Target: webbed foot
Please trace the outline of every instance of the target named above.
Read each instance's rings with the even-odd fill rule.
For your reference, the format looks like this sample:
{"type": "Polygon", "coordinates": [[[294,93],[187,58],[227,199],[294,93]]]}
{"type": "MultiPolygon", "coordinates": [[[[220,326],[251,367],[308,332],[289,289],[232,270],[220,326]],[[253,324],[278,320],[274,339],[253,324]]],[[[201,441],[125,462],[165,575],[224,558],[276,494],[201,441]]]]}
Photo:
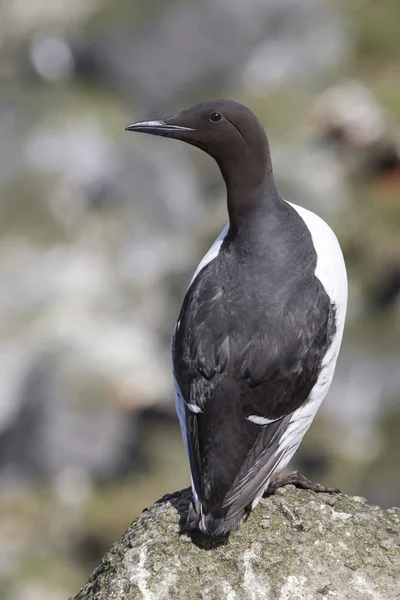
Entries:
{"type": "Polygon", "coordinates": [[[335,487],[322,485],[323,484],[312,482],[299,472],[295,471],[279,477],[270,483],[264,495],[271,495],[275,493],[278,488],[288,485],[293,485],[299,488],[311,490],[315,492],[334,493],[340,493],[339,489],[335,487]]]}

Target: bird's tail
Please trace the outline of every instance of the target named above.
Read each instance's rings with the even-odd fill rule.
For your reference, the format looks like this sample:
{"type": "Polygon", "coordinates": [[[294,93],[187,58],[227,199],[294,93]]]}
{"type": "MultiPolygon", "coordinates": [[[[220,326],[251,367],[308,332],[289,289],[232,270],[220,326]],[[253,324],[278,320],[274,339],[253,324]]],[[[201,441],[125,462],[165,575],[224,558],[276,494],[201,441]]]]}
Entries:
{"type": "Polygon", "coordinates": [[[210,512],[206,511],[199,501],[192,501],[190,505],[186,526],[186,530],[193,530],[198,529],[204,534],[212,536],[223,536],[233,531],[237,530],[243,521],[247,517],[247,513],[246,509],[241,510],[231,518],[227,519],[223,517],[214,517],[210,512]]]}

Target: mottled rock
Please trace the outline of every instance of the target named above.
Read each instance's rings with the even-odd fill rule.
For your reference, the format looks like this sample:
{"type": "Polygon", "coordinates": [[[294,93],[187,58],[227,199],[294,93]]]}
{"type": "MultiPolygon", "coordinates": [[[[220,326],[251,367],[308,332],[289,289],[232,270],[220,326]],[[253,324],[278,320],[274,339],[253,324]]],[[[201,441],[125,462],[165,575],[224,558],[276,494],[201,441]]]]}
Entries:
{"type": "Polygon", "coordinates": [[[330,495],[298,490],[289,486],[272,497],[264,499],[242,527],[225,539],[208,538],[198,533],[189,536],[180,534],[180,526],[185,521],[190,495],[189,489],[165,496],[139,516],[106,555],[74,600],[156,600],[167,599],[236,600],[289,600],[293,598],[304,600],[337,598],[351,600],[381,599],[394,600],[400,597],[400,509],[382,510],[357,499],[339,494],[333,507],[330,495]]]}

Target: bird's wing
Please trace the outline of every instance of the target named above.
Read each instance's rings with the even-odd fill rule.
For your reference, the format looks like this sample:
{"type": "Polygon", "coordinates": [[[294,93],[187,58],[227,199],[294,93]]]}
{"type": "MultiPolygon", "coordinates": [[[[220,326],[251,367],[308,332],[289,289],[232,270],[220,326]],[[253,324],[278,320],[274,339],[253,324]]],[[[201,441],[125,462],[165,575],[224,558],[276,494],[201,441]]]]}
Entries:
{"type": "Polygon", "coordinates": [[[174,370],[181,400],[181,413],[183,417],[193,483],[199,499],[226,518],[234,515],[250,503],[277,467],[284,453],[281,441],[294,413],[307,402],[320,374],[322,362],[335,332],[335,310],[317,278],[303,293],[307,296],[302,302],[287,306],[285,313],[268,323],[261,323],[256,336],[245,330],[249,319],[243,319],[240,331],[234,331],[224,317],[224,304],[219,301],[218,290],[207,289],[207,294],[202,294],[201,287],[207,280],[206,268],[202,273],[201,282],[195,281],[189,289],[182,308],[175,336],[174,353],[174,370]]]}
{"type": "Polygon", "coordinates": [[[272,424],[263,427],[256,440],[254,445],[246,457],[233,483],[228,492],[225,496],[222,504],[222,508],[227,508],[226,519],[233,517],[252,502],[260,490],[264,488],[266,482],[268,482],[271,476],[278,468],[280,462],[285,454],[285,445],[281,444],[281,439],[288,426],[293,413],[290,413],[272,424]]]}
{"type": "MultiPolygon", "coordinates": [[[[201,471],[199,467],[201,461],[200,456],[198,433],[197,425],[196,414],[193,410],[196,406],[186,402],[180,389],[177,376],[175,372],[175,362],[173,359],[173,373],[175,393],[175,398],[176,410],[180,424],[184,444],[189,460],[191,475],[191,480],[192,490],[196,498],[200,496],[201,484],[201,471]],[[188,407],[191,406],[192,410],[188,407]]],[[[175,327],[172,338],[171,350],[173,358],[175,354],[175,347],[176,331],[177,327],[175,327]]]]}
{"type": "MultiPolygon", "coordinates": [[[[197,468],[198,460],[198,439],[196,423],[191,420],[191,412],[186,404],[181,391],[179,385],[175,371],[175,341],[177,329],[179,329],[180,321],[179,317],[177,324],[173,331],[171,347],[173,363],[173,372],[176,410],[180,424],[183,439],[186,451],[188,455],[191,468],[192,486],[194,493],[199,487],[199,469],[197,468]]],[[[223,242],[229,229],[229,222],[223,229],[203,258],[196,269],[189,284],[188,289],[192,286],[200,272],[212,261],[217,257],[223,242]]]]}

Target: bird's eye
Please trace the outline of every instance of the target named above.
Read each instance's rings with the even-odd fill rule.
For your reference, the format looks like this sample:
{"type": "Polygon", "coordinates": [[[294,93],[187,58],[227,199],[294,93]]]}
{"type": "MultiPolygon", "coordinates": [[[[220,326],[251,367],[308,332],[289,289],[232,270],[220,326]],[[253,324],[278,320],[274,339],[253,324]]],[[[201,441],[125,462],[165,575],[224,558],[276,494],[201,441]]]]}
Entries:
{"type": "Polygon", "coordinates": [[[221,114],[218,112],[212,112],[209,117],[209,119],[212,123],[216,123],[221,120],[221,114]]]}

